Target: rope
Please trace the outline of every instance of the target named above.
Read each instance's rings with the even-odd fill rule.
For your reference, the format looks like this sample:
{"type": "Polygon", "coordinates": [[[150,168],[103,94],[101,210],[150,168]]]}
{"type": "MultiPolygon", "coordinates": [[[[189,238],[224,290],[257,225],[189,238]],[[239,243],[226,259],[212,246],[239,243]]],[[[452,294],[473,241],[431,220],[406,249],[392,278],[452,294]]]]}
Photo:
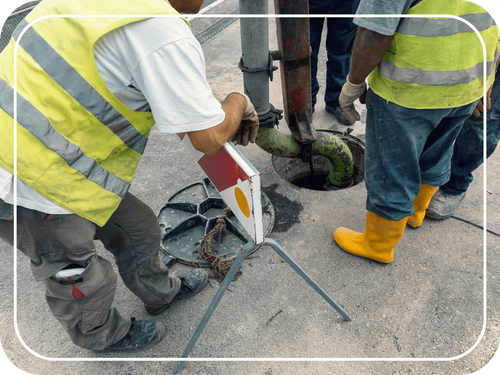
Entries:
{"type": "MultiPolygon", "coordinates": [[[[193,252],[192,259],[192,264],[201,268],[201,262],[206,261],[209,263],[212,271],[209,277],[215,279],[220,283],[223,281],[230,269],[234,261],[233,259],[222,260],[222,258],[227,254],[217,255],[216,251],[222,240],[222,236],[226,230],[226,217],[231,212],[231,208],[224,208],[221,216],[218,217],[216,224],[212,230],[203,237],[195,251],[193,252]],[[199,259],[198,262],[198,266],[193,260],[193,255],[198,254],[199,259]],[[215,247],[213,243],[214,239],[218,234],[218,240],[215,247]]],[[[232,281],[235,281],[242,272],[239,269],[232,281]]]]}

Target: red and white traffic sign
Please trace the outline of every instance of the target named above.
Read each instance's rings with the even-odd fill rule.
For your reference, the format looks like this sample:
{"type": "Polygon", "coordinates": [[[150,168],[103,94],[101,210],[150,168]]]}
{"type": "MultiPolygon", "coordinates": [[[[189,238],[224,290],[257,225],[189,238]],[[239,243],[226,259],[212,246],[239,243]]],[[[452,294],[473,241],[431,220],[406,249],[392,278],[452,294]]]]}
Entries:
{"type": "Polygon", "coordinates": [[[204,154],[195,149],[186,133],[179,133],[178,135],[187,149],[206,174],[221,196],[256,244],[263,242],[263,229],[260,182],[260,173],[236,147],[230,142],[226,142],[223,148],[215,154],[210,156],[204,154]]]}

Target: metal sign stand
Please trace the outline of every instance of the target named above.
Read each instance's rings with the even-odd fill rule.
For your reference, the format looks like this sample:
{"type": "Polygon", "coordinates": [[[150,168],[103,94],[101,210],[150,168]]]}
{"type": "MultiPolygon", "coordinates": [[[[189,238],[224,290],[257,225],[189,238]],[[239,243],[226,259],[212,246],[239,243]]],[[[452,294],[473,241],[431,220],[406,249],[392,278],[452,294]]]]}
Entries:
{"type": "MultiPolygon", "coordinates": [[[[209,306],[197,328],[180,358],[187,358],[191,352],[212,315],[229,286],[240,266],[248,254],[257,246],[268,245],[274,249],[300,276],[312,286],[314,290],[322,296],[347,322],[351,319],[347,314],[321,287],[294,261],[277,242],[266,237],[263,242],[258,245],[250,241],[244,246],[235,259],[228,273],[219,288],[214,298],[209,306]]],[[[179,361],[174,369],[174,373],[178,373],[184,365],[185,361],[179,361]]]]}
{"type": "MultiPolygon", "coordinates": [[[[269,245],[343,317],[347,322],[351,318],[333,300],[274,240],[264,237],[260,185],[260,173],[231,142],[227,142],[222,150],[213,155],[208,156],[196,150],[185,133],[180,133],[179,137],[184,145],[207,175],[211,182],[247,232],[251,240],[246,243],[236,256],[229,271],[184,351],[181,358],[187,358],[192,350],[242,263],[247,256],[258,247],[265,245],[269,245]]],[[[174,369],[174,373],[178,373],[184,365],[185,361],[180,360],[174,369]]]]}

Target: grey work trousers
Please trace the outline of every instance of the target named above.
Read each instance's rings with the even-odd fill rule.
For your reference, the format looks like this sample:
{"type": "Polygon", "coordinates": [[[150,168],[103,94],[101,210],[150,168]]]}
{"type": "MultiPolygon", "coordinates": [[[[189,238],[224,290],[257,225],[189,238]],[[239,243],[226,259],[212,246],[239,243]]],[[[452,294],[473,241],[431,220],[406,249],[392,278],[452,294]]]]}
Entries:
{"type": "MultiPolygon", "coordinates": [[[[140,298],[148,308],[155,309],[169,303],[177,293],[180,287],[180,279],[169,275],[169,271],[159,258],[160,230],[158,219],[149,207],[128,192],[120,205],[105,225],[101,227],[76,215],[51,215],[17,206],[17,248],[31,259],[31,270],[36,280],[44,283],[46,290],[46,300],[53,315],[57,318],[77,346],[92,350],[101,350],[115,343],[125,336],[130,326],[130,319],[122,317],[116,308],[112,306],[117,283],[117,277],[108,261],[96,254],[94,239],[100,240],[113,255],[120,274],[127,288],[140,298]],[[68,280],[61,281],[53,277],[56,272],[70,265],[77,265],[87,268],[83,273],[68,280]]],[[[4,214],[0,216],[0,238],[13,245],[13,220],[4,214]]],[[[0,211],[7,212],[10,207],[0,199],[0,211]]]]}

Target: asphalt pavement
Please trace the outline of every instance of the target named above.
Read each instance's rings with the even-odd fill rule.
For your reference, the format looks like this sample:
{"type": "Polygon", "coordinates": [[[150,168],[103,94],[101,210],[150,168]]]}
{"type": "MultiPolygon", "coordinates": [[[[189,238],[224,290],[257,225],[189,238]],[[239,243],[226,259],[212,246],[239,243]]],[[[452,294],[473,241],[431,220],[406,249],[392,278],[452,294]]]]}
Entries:
{"type": "MultiPolygon", "coordinates": [[[[239,148],[261,173],[261,186],[275,207],[275,227],[269,237],[278,242],[298,263],[353,319],[347,322],[308,285],[269,247],[262,247],[243,263],[241,276],[230,286],[190,356],[199,360],[186,362],[180,374],[247,374],[268,375],[315,374],[469,374],[483,367],[492,358],[500,339],[500,304],[499,265],[500,155],[498,151],[488,159],[486,185],[482,168],[474,173],[474,180],[455,215],[471,223],[452,218],[442,221],[425,220],[418,230],[407,230],[395,250],[394,262],[385,265],[350,255],[335,244],[332,234],[339,225],[363,232],[366,218],[366,190],[363,182],[345,190],[330,192],[296,188],[278,175],[268,154],[255,145],[239,148]],[[496,233],[486,233],[475,225],[483,226],[485,193],[487,200],[487,228],[496,233]]],[[[166,337],[155,346],[133,354],[89,352],[74,345],[46,306],[43,285],[34,281],[26,258],[17,253],[17,294],[14,301],[14,252],[10,246],[0,241],[0,335],[3,349],[16,366],[31,374],[171,374],[176,363],[172,359],[180,356],[219,287],[215,281],[196,297],[177,303],[161,315],[151,318],[145,311],[141,302],[119,281],[114,304],[124,316],[156,320],[166,325],[166,337]]],[[[205,177],[201,169],[192,161],[176,135],[163,134],[154,128],[131,189],[134,194],[158,212],[174,193],[205,177]]],[[[243,90],[243,78],[237,64],[241,55],[239,20],[224,27],[203,45],[206,58],[208,81],[222,94],[243,90]]],[[[312,123],[317,129],[346,130],[324,108],[322,97],[325,80],[325,53],[323,49],[320,59],[319,81],[322,86],[312,123]]],[[[270,89],[270,101],[277,108],[283,108],[279,74],[275,74],[270,89]]],[[[366,109],[358,103],[361,120],[352,126],[352,136],[364,140],[366,109]]],[[[276,49],[274,21],[270,19],[271,49],[276,49]]],[[[185,272],[190,267],[177,263],[171,269],[176,275],[185,272]]],[[[97,242],[99,255],[113,262],[112,256],[97,242]]],[[[193,30],[200,33],[212,24],[203,25],[193,22],[193,30]]],[[[238,4],[226,2],[224,12],[232,12],[238,4]]],[[[282,121],[278,130],[286,132],[288,127],[282,121]]]]}

